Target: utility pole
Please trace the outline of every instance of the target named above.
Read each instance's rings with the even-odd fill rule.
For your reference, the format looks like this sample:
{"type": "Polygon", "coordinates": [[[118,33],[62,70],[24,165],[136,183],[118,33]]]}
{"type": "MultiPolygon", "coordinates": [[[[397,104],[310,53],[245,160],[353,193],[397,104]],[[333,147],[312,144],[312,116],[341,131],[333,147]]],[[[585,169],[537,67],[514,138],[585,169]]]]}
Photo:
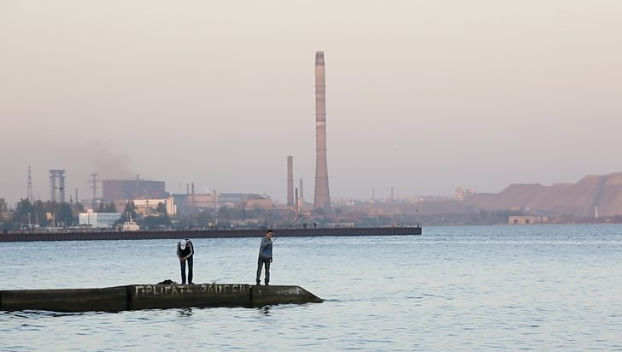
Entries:
{"type": "Polygon", "coordinates": [[[31,168],[29,165],[28,170],[28,183],[27,194],[27,198],[31,204],[34,203],[33,191],[32,186],[31,168]]]}

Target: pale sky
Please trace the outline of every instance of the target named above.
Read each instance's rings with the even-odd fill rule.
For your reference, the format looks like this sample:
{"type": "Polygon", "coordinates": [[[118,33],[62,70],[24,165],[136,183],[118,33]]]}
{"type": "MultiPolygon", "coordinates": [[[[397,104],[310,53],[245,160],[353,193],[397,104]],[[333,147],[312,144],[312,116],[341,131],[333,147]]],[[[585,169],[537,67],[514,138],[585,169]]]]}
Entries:
{"type": "Polygon", "coordinates": [[[327,92],[327,152],[331,197],[371,198],[373,188],[376,198],[388,198],[392,186],[396,197],[420,195],[451,195],[456,187],[474,187],[479,192],[499,192],[509,184],[575,182],[587,174],[606,174],[622,170],[622,0],[506,0],[404,1],[186,0],[50,1],[0,0],[0,195],[12,204],[26,195],[28,166],[32,167],[35,198],[49,199],[49,169],[66,169],[67,198],[78,189],[81,199],[90,198],[90,173],[97,172],[101,178],[140,178],[165,181],[169,192],[185,191],[187,183],[194,183],[196,191],[265,193],[282,202],[286,199],[286,156],[293,155],[295,186],[303,177],[305,198],[312,202],[315,170],[314,52],[325,51],[327,92]]]}

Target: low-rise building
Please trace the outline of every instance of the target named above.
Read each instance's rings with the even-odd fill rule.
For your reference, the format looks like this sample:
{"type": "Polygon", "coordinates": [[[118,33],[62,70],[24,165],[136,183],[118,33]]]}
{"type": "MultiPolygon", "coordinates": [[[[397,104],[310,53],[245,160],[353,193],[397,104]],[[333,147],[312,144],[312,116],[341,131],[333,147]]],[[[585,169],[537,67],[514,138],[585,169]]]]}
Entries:
{"type": "Polygon", "coordinates": [[[111,228],[115,222],[121,218],[121,213],[96,213],[90,209],[85,213],[79,213],[79,226],[88,226],[94,228],[111,228]]]}
{"type": "Polygon", "coordinates": [[[247,209],[259,208],[264,209],[271,208],[273,205],[272,199],[266,196],[259,196],[255,197],[249,198],[244,199],[243,204],[244,208],[247,209]]]}
{"type": "Polygon", "coordinates": [[[465,198],[465,192],[461,187],[457,187],[454,192],[453,199],[459,201],[463,201],[465,198]]]}
{"type": "Polygon", "coordinates": [[[181,216],[189,215],[195,212],[199,212],[209,210],[216,210],[218,206],[218,198],[216,193],[198,193],[196,194],[173,194],[172,196],[176,205],[177,210],[176,212],[181,216]]]}
{"type": "Polygon", "coordinates": [[[520,216],[509,216],[508,221],[509,224],[514,225],[525,225],[541,223],[549,221],[547,220],[549,219],[545,216],[529,215],[524,215],[520,216]]]}
{"type": "Polygon", "coordinates": [[[135,199],[131,202],[133,202],[137,213],[143,216],[152,216],[161,214],[158,211],[159,204],[163,204],[166,208],[167,214],[173,216],[177,214],[177,209],[173,197],[162,199],[135,199]]]}

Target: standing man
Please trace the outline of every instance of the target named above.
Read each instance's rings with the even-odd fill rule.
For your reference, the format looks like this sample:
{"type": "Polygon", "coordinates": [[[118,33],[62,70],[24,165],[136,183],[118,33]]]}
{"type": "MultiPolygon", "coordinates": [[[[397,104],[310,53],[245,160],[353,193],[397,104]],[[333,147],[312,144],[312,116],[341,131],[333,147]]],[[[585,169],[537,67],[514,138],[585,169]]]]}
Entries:
{"type": "Polygon", "coordinates": [[[192,242],[188,239],[184,239],[179,242],[177,248],[177,256],[180,261],[181,273],[182,284],[186,284],[186,261],[188,264],[188,284],[193,284],[193,258],[194,250],[192,242]]]}
{"type": "Polygon", "coordinates": [[[269,229],[266,233],[265,237],[263,237],[260,246],[259,253],[257,270],[256,279],[256,284],[259,285],[260,283],[262,268],[265,264],[265,285],[269,285],[270,277],[270,265],[272,261],[272,256],[273,240],[272,242],[273,231],[269,229]]]}

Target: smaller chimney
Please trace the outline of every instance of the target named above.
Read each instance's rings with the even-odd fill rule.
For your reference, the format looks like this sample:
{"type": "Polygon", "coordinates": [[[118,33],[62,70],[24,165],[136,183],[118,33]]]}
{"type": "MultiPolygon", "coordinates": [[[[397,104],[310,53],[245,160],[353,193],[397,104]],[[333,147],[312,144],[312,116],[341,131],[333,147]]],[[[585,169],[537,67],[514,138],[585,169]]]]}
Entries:
{"type": "Polygon", "coordinates": [[[299,194],[298,189],[295,189],[295,206],[296,218],[298,217],[299,209],[299,194]]]}
{"type": "Polygon", "coordinates": [[[294,206],[293,177],[293,156],[288,156],[287,159],[287,205],[290,206],[294,206]]]}
{"type": "Polygon", "coordinates": [[[194,214],[196,206],[195,199],[195,190],[194,183],[191,183],[191,195],[192,211],[194,214]]]}

